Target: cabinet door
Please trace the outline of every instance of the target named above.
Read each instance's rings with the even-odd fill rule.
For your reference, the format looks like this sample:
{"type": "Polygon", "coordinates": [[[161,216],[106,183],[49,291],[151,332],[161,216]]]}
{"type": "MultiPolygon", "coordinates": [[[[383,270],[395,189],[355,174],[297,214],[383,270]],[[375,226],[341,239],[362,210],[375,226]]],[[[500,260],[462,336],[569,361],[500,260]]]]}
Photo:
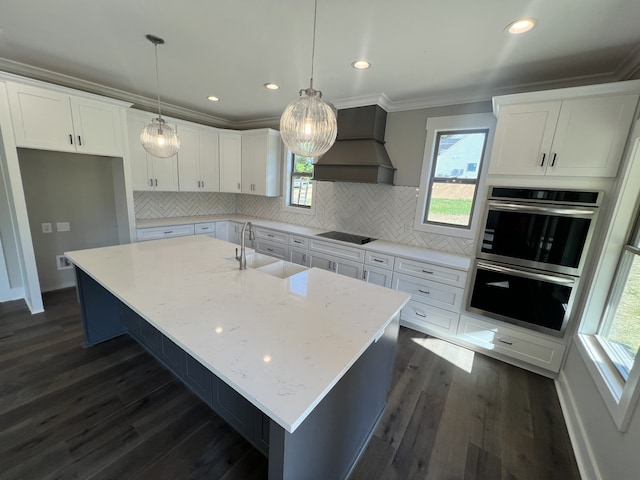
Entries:
{"type": "Polygon", "coordinates": [[[73,124],[70,106],[69,95],[50,91],[34,87],[7,82],[7,85],[16,143],[17,147],[25,147],[60,151],[75,152],[76,148],[73,133],[73,124]]]}
{"type": "Polygon", "coordinates": [[[215,222],[215,238],[220,239],[226,241],[228,241],[229,237],[228,232],[228,228],[229,222],[225,221],[221,221],[219,222],[215,222]]]}
{"type": "Polygon", "coordinates": [[[616,177],[617,172],[639,95],[618,95],[601,97],[578,99],[563,101],[555,133],[551,156],[551,160],[546,174],[570,176],[616,177]]]}
{"type": "Polygon", "coordinates": [[[334,271],[338,274],[361,280],[363,278],[363,273],[364,271],[362,263],[353,262],[353,261],[336,258],[334,262],[334,271]]]}
{"type": "Polygon", "coordinates": [[[220,168],[220,191],[230,193],[241,193],[241,177],[242,173],[241,154],[241,133],[220,132],[219,136],[220,168]]]}
{"type": "Polygon", "coordinates": [[[201,178],[199,166],[199,133],[197,128],[188,125],[178,124],[178,133],[181,143],[180,149],[177,154],[179,187],[179,191],[201,191],[201,178]]]}
{"type": "Polygon", "coordinates": [[[200,129],[199,138],[199,149],[200,171],[201,191],[210,192],[216,192],[220,191],[220,173],[219,150],[219,139],[218,132],[211,129],[200,129]]]}
{"type": "Polygon", "coordinates": [[[367,283],[371,283],[385,287],[391,288],[392,282],[392,271],[384,269],[378,267],[374,267],[367,265],[364,268],[363,278],[367,283]]]}
{"type": "Polygon", "coordinates": [[[289,255],[288,260],[289,262],[304,266],[309,266],[308,261],[308,251],[305,249],[293,247],[289,247],[289,255]]]}
{"type": "Polygon", "coordinates": [[[132,172],[132,187],[134,191],[148,191],[154,189],[153,184],[151,165],[146,151],[140,141],[140,134],[145,126],[147,119],[142,116],[128,114],[127,119],[127,125],[129,148],[129,154],[132,172]]]}
{"type": "Polygon", "coordinates": [[[561,101],[501,106],[497,123],[489,169],[489,174],[530,175],[544,175],[546,167],[550,161],[551,146],[560,109],[561,101]]]}
{"type": "Polygon", "coordinates": [[[122,131],[120,119],[120,107],[92,100],[71,96],[70,101],[75,135],[74,140],[77,151],[81,153],[121,157],[123,152],[122,141],[122,131]]]}
{"type": "Polygon", "coordinates": [[[334,258],[330,256],[318,253],[310,252],[308,256],[309,262],[309,266],[322,269],[329,271],[334,271],[334,258]]]}
{"type": "Polygon", "coordinates": [[[242,134],[242,185],[241,192],[247,194],[264,195],[263,189],[259,184],[256,188],[256,182],[260,183],[257,178],[259,158],[261,151],[260,145],[261,141],[260,137],[254,134],[242,134]]]}

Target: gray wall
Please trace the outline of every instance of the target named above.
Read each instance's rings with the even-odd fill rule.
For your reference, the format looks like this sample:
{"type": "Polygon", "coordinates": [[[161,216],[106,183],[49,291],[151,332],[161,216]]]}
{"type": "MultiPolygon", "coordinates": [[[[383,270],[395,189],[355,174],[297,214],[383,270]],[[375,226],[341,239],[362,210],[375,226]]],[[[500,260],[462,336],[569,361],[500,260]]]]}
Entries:
{"type": "MultiPolygon", "coordinates": [[[[8,181],[5,177],[3,169],[0,167],[0,236],[4,253],[8,279],[11,288],[16,288],[23,287],[22,277],[19,260],[19,253],[17,245],[15,228],[13,222],[13,216],[9,201],[8,181]]],[[[0,155],[2,150],[0,147],[0,155]]]]}
{"type": "Polygon", "coordinates": [[[387,151],[396,170],[394,183],[398,186],[407,186],[418,187],[419,185],[426,138],[426,123],[428,118],[445,116],[492,112],[492,106],[490,101],[473,103],[388,113],[387,118],[385,138],[387,151]]]}
{"type": "Polygon", "coordinates": [[[28,213],[41,289],[46,291],[75,285],[73,270],[57,270],[56,255],[61,255],[66,251],[119,244],[115,207],[112,162],[121,160],[95,156],[35,150],[19,149],[19,158],[28,213]],[[70,222],[71,230],[67,232],[56,232],[56,222],[70,222]],[[52,223],[53,233],[43,233],[41,223],[52,223]]]}

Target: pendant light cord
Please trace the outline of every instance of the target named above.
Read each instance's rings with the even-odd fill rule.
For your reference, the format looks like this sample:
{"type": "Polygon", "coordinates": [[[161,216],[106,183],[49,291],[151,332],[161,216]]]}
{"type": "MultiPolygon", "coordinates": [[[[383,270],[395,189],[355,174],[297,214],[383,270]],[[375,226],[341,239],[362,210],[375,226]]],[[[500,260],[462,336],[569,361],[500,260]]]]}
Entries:
{"type": "Polygon", "coordinates": [[[317,0],[315,0],[314,7],[314,11],[313,34],[312,48],[311,65],[311,69],[310,88],[313,89],[313,78],[314,72],[315,54],[316,32],[317,9],[317,0]]]}
{"type": "Polygon", "coordinates": [[[161,121],[161,113],[160,92],[160,82],[159,78],[158,57],[158,43],[154,42],[155,52],[155,61],[156,71],[157,91],[157,95],[159,118],[161,121]]]}

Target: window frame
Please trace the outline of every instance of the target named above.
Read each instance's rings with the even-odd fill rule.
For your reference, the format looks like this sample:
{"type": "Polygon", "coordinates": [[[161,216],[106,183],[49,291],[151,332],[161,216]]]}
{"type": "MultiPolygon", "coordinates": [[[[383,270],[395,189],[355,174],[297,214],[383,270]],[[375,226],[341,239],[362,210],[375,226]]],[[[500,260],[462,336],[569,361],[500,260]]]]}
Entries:
{"type": "Polygon", "coordinates": [[[581,320],[575,340],[575,344],[618,430],[624,432],[627,428],[640,394],[640,362],[636,363],[625,381],[597,337],[602,325],[606,320],[607,311],[616,306],[610,303],[616,298],[616,276],[627,245],[631,238],[636,219],[640,214],[640,184],[631,180],[640,177],[640,124],[634,128],[634,142],[628,160],[619,175],[623,179],[614,197],[616,203],[611,208],[610,222],[601,247],[599,260],[594,270],[588,292],[584,292],[585,301],[580,313],[581,320]]]}
{"type": "Polygon", "coordinates": [[[460,238],[474,239],[485,199],[478,194],[484,191],[486,173],[488,168],[490,153],[492,148],[496,119],[492,113],[480,113],[478,114],[457,115],[442,117],[427,118],[425,146],[420,179],[420,184],[414,225],[414,229],[418,231],[447,235],[460,238]],[[472,205],[469,225],[467,227],[424,221],[426,216],[435,175],[435,157],[438,139],[441,133],[461,131],[472,133],[486,131],[486,136],[483,154],[480,163],[474,198],[472,205]]]}
{"type": "MultiPolygon", "coordinates": [[[[284,149],[284,157],[283,161],[284,165],[283,172],[283,203],[282,210],[285,212],[309,215],[315,215],[316,195],[317,186],[312,173],[310,177],[310,185],[312,189],[311,196],[311,205],[307,206],[292,204],[291,199],[294,174],[293,170],[294,166],[294,153],[285,148],[284,149]]],[[[310,176],[306,174],[300,174],[299,176],[310,176]]]]}

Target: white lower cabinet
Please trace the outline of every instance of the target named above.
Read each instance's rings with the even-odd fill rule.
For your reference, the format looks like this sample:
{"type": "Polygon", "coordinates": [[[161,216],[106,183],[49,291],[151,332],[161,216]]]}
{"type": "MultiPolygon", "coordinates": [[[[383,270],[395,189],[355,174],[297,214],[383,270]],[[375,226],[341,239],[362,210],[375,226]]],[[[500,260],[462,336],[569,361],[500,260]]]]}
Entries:
{"type": "Polygon", "coordinates": [[[463,314],[460,318],[457,334],[458,339],[468,342],[487,350],[508,356],[539,367],[555,372],[559,371],[564,352],[566,347],[564,343],[557,342],[537,335],[529,331],[482,320],[463,314]]]}
{"type": "Polygon", "coordinates": [[[289,253],[287,261],[300,265],[309,267],[309,263],[308,250],[303,248],[293,247],[289,247],[289,253]]]}
{"type": "Polygon", "coordinates": [[[220,222],[215,222],[215,238],[226,241],[228,241],[228,226],[229,222],[227,221],[218,221],[220,222]]]}
{"type": "Polygon", "coordinates": [[[403,325],[414,329],[421,330],[426,326],[432,331],[447,335],[451,335],[455,333],[458,327],[459,313],[435,307],[431,305],[414,300],[410,300],[401,313],[401,317],[403,325]]]}
{"type": "Polygon", "coordinates": [[[466,278],[466,271],[459,270],[410,259],[399,258],[395,258],[392,288],[412,294],[411,299],[401,312],[401,324],[422,332],[453,338],[457,332],[464,290],[464,282],[466,278]]]}
{"type": "Polygon", "coordinates": [[[309,266],[319,268],[357,279],[362,279],[364,272],[364,260],[365,252],[358,248],[344,246],[329,242],[321,241],[314,239],[309,239],[309,266]]]}
{"type": "Polygon", "coordinates": [[[194,235],[194,224],[189,224],[187,225],[182,225],[168,226],[144,228],[137,229],[137,242],[167,238],[194,235]]]}
{"type": "Polygon", "coordinates": [[[393,272],[385,269],[364,265],[363,275],[362,279],[368,283],[374,284],[388,288],[391,288],[392,284],[392,278],[393,272]]]}
{"type": "Polygon", "coordinates": [[[197,235],[206,235],[215,238],[216,236],[216,226],[215,222],[211,222],[207,223],[199,223],[194,225],[194,233],[197,235]]]}

